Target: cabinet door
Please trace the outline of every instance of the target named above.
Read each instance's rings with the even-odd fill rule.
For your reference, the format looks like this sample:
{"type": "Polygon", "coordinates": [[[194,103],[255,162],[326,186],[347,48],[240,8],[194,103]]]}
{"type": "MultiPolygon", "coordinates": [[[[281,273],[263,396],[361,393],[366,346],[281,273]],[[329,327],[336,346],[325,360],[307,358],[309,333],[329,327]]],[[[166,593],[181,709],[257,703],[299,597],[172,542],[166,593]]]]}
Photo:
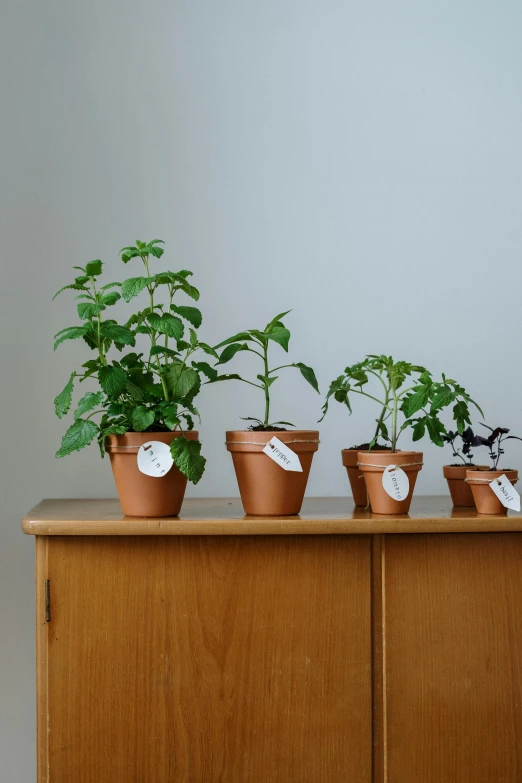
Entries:
{"type": "Polygon", "coordinates": [[[379,780],[388,783],[518,783],[522,780],[522,533],[499,533],[495,534],[401,535],[384,537],[381,559],[383,571],[384,697],[380,705],[383,721],[384,752],[379,780]]]}
{"type": "Polygon", "coordinates": [[[41,688],[39,734],[40,752],[39,781],[62,783],[217,783],[347,783],[371,782],[371,706],[370,539],[366,536],[322,536],[190,537],[48,537],[46,565],[40,567],[39,582],[50,579],[51,616],[40,635],[39,667],[41,688]]]}

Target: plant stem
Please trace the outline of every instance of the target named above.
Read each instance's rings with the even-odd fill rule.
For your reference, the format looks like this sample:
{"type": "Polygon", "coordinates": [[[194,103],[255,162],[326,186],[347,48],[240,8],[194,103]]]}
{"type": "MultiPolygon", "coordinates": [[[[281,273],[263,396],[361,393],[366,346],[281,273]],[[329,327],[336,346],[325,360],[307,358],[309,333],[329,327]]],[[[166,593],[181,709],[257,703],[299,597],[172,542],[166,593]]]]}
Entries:
{"type": "MultiPolygon", "coordinates": [[[[164,397],[167,402],[169,401],[169,396],[168,391],[163,373],[161,373],[161,368],[162,366],[159,357],[156,357],[156,365],[160,373],[160,379],[163,391],[164,397]]],[[[147,287],[149,292],[150,306],[151,313],[154,313],[154,301],[153,297],[154,289],[152,284],[148,284],[147,287]]],[[[147,273],[147,277],[150,278],[150,275],[148,261],[148,256],[141,256],[147,273]]],[[[151,348],[156,346],[156,331],[151,327],[151,348]]],[[[150,353],[149,355],[149,366],[150,364],[150,353]]]]}
{"type": "Polygon", "coordinates": [[[399,399],[396,393],[395,389],[392,388],[393,395],[394,399],[393,400],[392,423],[392,437],[391,441],[392,449],[392,453],[396,453],[397,435],[397,429],[398,407],[398,403],[399,399]]]}
{"type": "Polygon", "coordinates": [[[386,416],[386,412],[388,411],[389,393],[389,390],[385,385],[386,393],[386,397],[385,402],[380,415],[373,440],[378,441],[379,432],[382,424],[386,416]]]}
{"type": "Polygon", "coordinates": [[[269,417],[270,403],[268,379],[269,372],[268,365],[268,340],[265,340],[263,346],[264,374],[266,380],[264,382],[265,406],[265,417],[264,426],[268,428],[269,422],[269,417]]]}

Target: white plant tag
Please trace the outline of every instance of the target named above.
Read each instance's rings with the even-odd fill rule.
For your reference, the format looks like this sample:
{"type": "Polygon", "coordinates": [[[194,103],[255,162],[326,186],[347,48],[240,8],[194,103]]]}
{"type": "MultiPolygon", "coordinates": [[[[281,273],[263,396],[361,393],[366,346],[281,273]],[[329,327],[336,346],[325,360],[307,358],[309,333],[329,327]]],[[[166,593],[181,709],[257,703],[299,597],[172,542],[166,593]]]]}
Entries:
{"type": "Polygon", "coordinates": [[[173,459],[171,454],[169,445],[165,443],[157,441],[148,441],[139,448],[137,456],[137,462],[139,470],[146,475],[153,477],[163,477],[171,468],[173,464],[173,459]]]}
{"type": "Polygon", "coordinates": [[[505,507],[517,511],[521,511],[521,506],[520,495],[505,475],[503,473],[499,478],[495,478],[489,485],[494,493],[505,507]]]}
{"type": "Polygon", "coordinates": [[[269,456],[273,460],[285,470],[296,472],[302,472],[302,467],[298,455],[285,444],[276,437],[274,435],[262,451],[269,456]]]}
{"type": "Polygon", "coordinates": [[[398,501],[404,500],[408,497],[409,491],[409,480],[407,475],[401,468],[394,465],[389,465],[384,470],[382,478],[382,484],[384,489],[389,496],[398,501]]]}

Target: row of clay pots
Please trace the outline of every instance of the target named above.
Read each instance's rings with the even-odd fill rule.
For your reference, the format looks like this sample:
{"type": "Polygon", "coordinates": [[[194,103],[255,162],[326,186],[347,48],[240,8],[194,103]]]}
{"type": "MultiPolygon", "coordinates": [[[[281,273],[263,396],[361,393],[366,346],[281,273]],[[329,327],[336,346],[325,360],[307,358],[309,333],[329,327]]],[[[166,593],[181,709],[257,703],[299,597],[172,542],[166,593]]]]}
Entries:
{"type": "MultiPolygon", "coordinates": [[[[244,510],[249,515],[284,516],[298,514],[302,505],[313,457],[319,446],[319,432],[300,430],[275,432],[230,431],[226,433],[226,446],[232,457],[244,510]],[[263,449],[274,434],[293,451],[299,455],[302,472],[286,471],[263,453],[263,449]]],[[[186,489],[187,479],[174,464],[166,475],[160,479],[148,476],[139,471],[137,464],[138,449],[149,440],[160,441],[169,445],[175,438],[183,436],[191,440],[198,440],[198,432],[185,432],[127,433],[121,436],[113,435],[107,438],[106,449],[109,454],[122,510],[126,516],[149,517],[177,516],[180,512],[186,489]]],[[[391,515],[408,513],[418,473],[423,466],[423,452],[396,452],[373,450],[368,453],[346,448],[342,453],[342,461],[347,470],[356,506],[370,507],[374,513],[391,515]],[[388,495],[382,486],[382,477],[385,467],[393,464],[399,466],[408,474],[409,491],[407,499],[398,501],[388,495]]],[[[454,506],[476,506],[479,513],[500,514],[507,511],[487,484],[504,473],[513,484],[519,479],[517,471],[488,471],[484,465],[472,470],[465,467],[444,466],[445,472],[454,506]]]]}

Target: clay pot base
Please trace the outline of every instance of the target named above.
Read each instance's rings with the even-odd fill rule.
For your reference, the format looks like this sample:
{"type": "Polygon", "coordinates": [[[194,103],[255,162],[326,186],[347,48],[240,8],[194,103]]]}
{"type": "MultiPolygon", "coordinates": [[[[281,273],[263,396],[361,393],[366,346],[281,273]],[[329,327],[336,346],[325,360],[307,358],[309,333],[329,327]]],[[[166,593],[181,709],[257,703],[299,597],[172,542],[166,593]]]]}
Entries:
{"type": "Polygon", "coordinates": [[[494,493],[489,485],[489,481],[492,481],[504,474],[513,485],[518,479],[518,471],[514,470],[499,470],[495,471],[483,470],[467,470],[467,481],[471,488],[478,514],[497,515],[507,514],[508,509],[504,506],[494,493]]]}
{"type": "Polygon", "coordinates": [[[174,464],[165,476],[158,478],[145,475],[139,469],[137,463],[137,454],[140,447],[150,441],[158,441],[169,444],[176,438],[184,436],[190,440],[198,440],[198,432],[194,431],[186,432],[127,433],[123,435],[110,435],[106,440],[106,450],[109,454],[119,499],[123,512],[126,516],[159,518],[177,516],[181,509],[186,489],[187,479],[174,464]]]}
{"type": "Polygon", "coordinates": [[[418,473],[422,467],[423,456],[421,452],[378,452],[358,452],[359,467],[364,476],[371,506],[372,513],[378,514],[393,515],[407,514],[410,507],[418,473]],[[385,467],[393,464],[401,468],[407,473],[409,481],[409,496],[400,502],[388,495],[382,484],[382,477],[385,467]]]}
{"type": "MultiPolygon", "coordinates": [[[[443,474],[447,481],[453,505],[457,507],[474,507],[475,503],[470,485],[466,480],[466,473],[470,468],[465,465],[447,465],[443,467],[443,474]]],[[[475,465],[473,470],[487,470],[487,466],[475,465]]]]}
{"type": "Polygon", "coordinates": [[[227,449],[231,452],[242,502],[246,514],[256,516],[288,516],[298,514],[301,509],[313,457],[319,443],[319,431],[278,431],[275,436],[284,443],[288,443],[289,448],[298,454],[303,471],[299,472],[286,471],[262,451],[264,447],[275,433],[263,431],[227,431],[226,436],[227,449]]]}
{"type": "MultiPolygon", "coordinates": [[[[364,476],[358,466],[358,449],[343,449],[341,453],[342,457],[342,465],[346,468],[354,502],[357,507],[369,507],[369,495],[368,497],[364,476]]],[[[372,449],[370,454],[389,453],[389,449],[385,450],[379,449],[372,449]]]]}

